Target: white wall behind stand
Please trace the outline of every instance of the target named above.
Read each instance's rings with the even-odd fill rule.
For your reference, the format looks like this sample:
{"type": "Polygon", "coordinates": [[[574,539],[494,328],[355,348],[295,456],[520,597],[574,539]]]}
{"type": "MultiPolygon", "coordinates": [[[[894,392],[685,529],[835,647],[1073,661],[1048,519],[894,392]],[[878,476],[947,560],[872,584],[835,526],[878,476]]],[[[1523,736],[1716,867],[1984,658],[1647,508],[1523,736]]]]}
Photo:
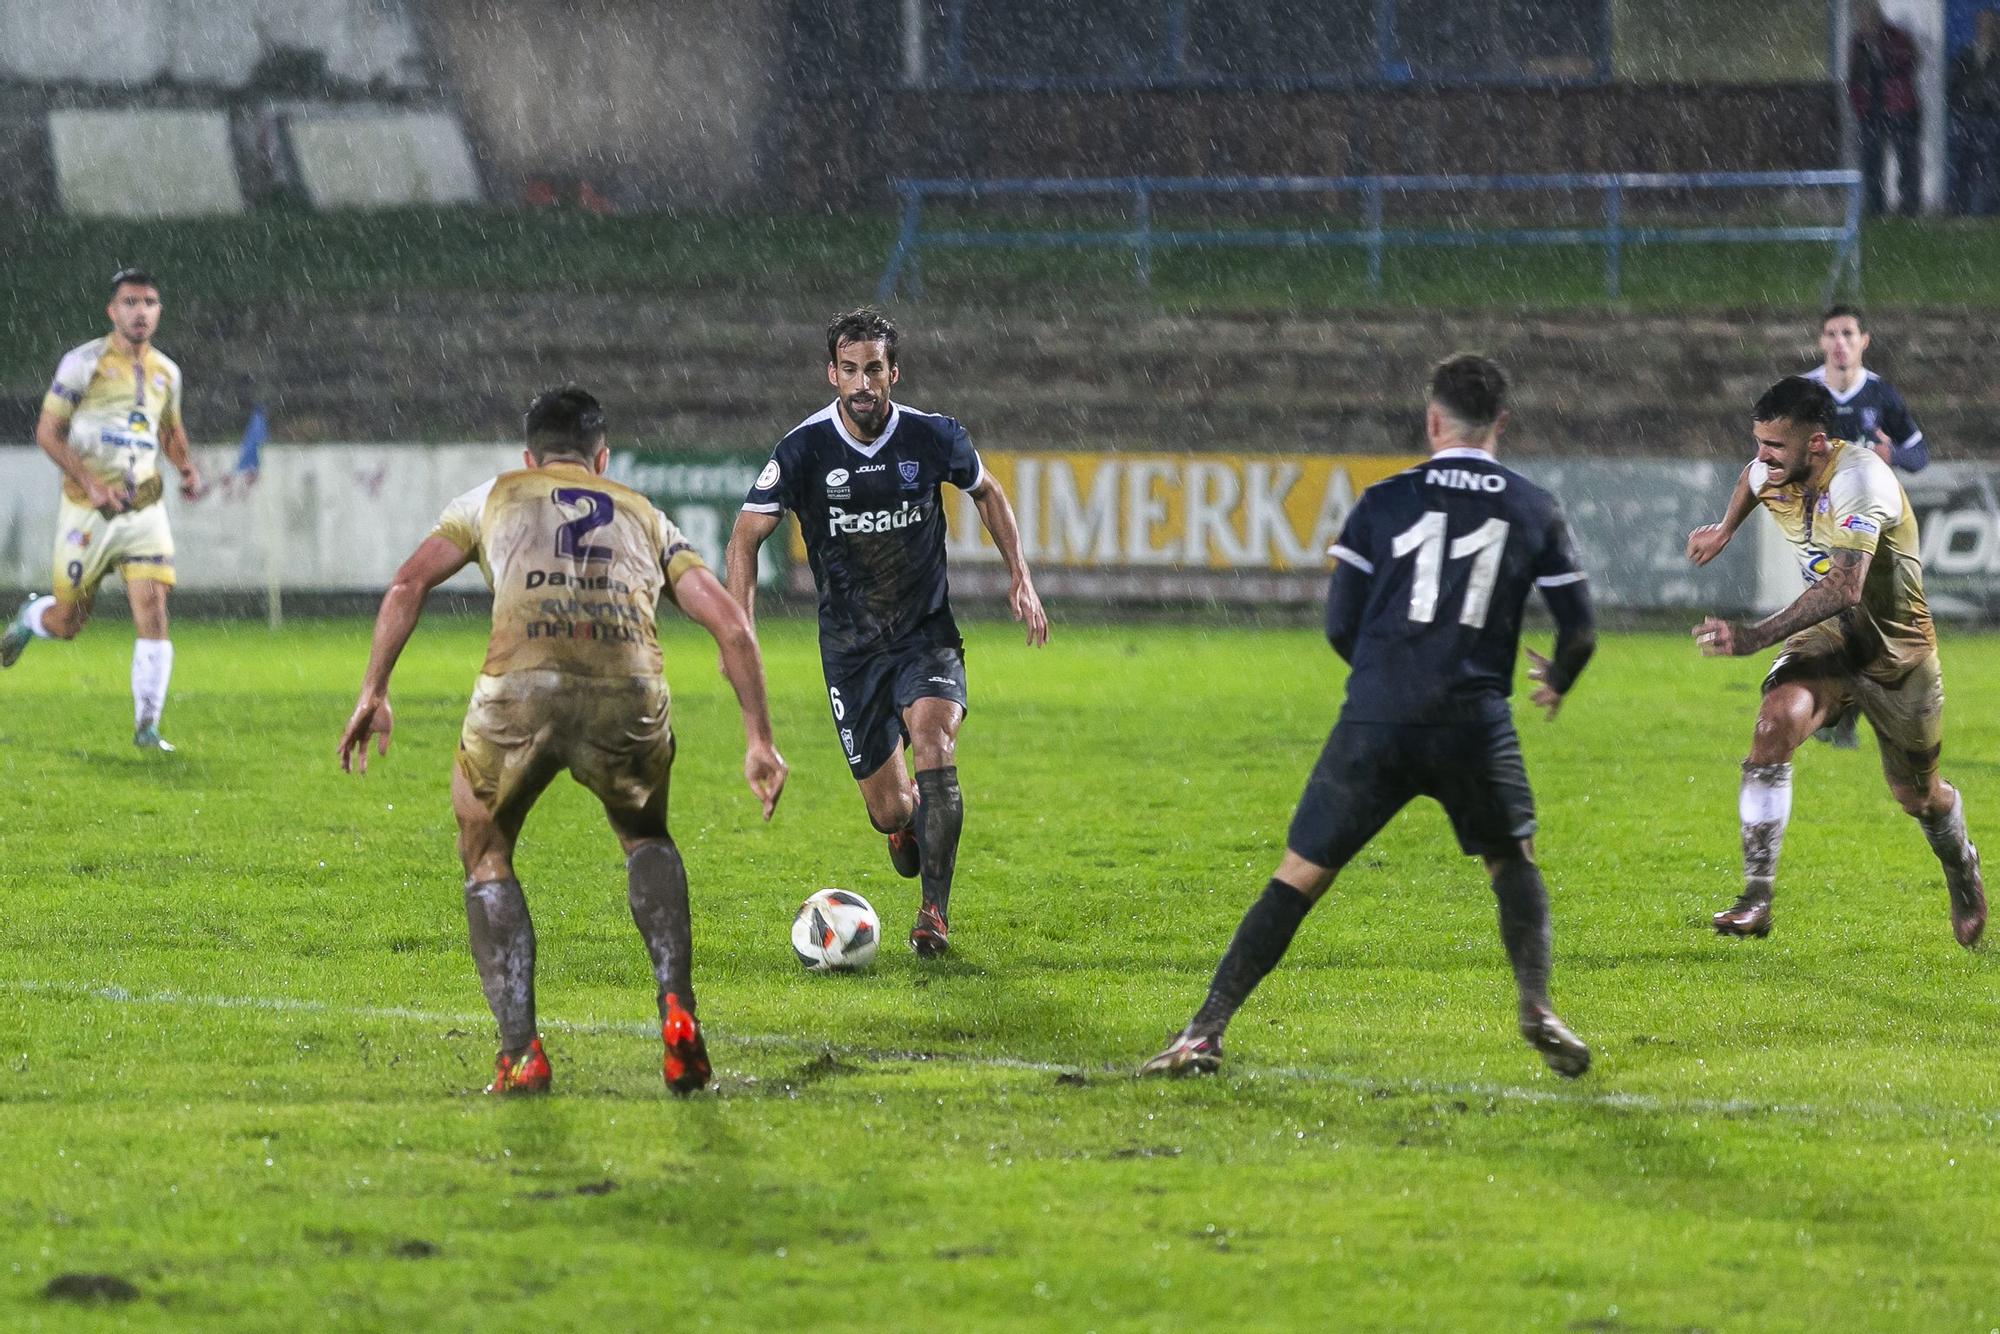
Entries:
{"type": "Polygon", "coordinates": [[[284,120],[301,181],[315,209],[367,208],[480,202],[483,193],[469,143],[456,117],[441,112],[360,109],[291,112],[284,120]]]}
{"type": "Polygon", "coordinates": [[[116,86],[140,85],[164,78],[185,83],[239,87],[246,83],[260,61],[275,48],[301,49],[320,53],[330,74],[342,81],[416,87],[425,83],[414,15],[415,0],[0,0],[0,75],[28,81],[65,81],[116,86]]]}
{"type": "Polygon", "coordinates": [[[131,111],[76,111],[56,111],[49,116],[50,140],[59,196],[64,210],[73,215],[145,219],[242,213],[245,206],[237,175],[226,116],[222,112],[149,110],[131,111]]]}

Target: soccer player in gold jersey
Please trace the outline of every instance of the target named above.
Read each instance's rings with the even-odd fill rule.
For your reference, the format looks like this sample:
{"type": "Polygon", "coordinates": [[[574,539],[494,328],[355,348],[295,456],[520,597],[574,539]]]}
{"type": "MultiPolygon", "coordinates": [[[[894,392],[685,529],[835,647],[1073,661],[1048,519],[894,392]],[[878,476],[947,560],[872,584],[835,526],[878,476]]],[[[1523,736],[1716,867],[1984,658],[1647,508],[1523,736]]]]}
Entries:
{"type": "Polygon", "coordinates": [[[1979,941],[1987,914],[1977,850],[1968,840],[1961,795],[1940,777],[1943,689],[1934,628],[1924,595],[1916,518],[1892,470],[1868,445],[1828,438],[1836,404],[1822,383],[1790,376],[1767,391],[1752,410],[1757,453],[1740,478],[1722,522],[1695,529],[1688,539],[1688,557],[1699,566],[1715,558],[1757,503],[1765,507],[1796,551],[1808,586],[1788,607],[1753,624],[1706,617],[1692,632],[1705,656],[1741,656],[1784,641],[1767,677],[1739,795],[1745,886],[1737,902],[1712,918],[1717,933],[1739,936],[1769,934],[1776,863],[1791,808],[1791,756],[1809,735],[1849,708],[1857,708],[1875,730],[1888,786],[1901,807],[1918,821],[1945,874],[1955,938],[1968,949],[1979,941]]]}
{"type": "Polygon", "coordinates": [[[182,497],[193,501],[202,491],[182,420],[182,377],[179,367],[150,344],[161,316],[160,290],[150,273],[128,268],[113,276],[107,312],[113,331],[64,355],[42,403],[35,440],[64,475],[53,563],[53,594],[28,598],[0,637],[0,668],[11,667],[34,639],[73,639],[87,622],[97,588],[106,574],[116,572],[123,583],[136,629],[131,678],[135,715],[134,743],[143,750],[173,751],[157,732],[172,669],[172,646],[168,636],[167,595],[175,580],[173,540],[164,509],[158,457],[163,453],[180,473],[182,497]]]}
{"type": "Polygon", "coordinates": [[[341,767],[365,772],[370,737],[386,755],[392,727],[389,677],[432,588],[475,559],[494,592],[491,637],[462,729],[451,785],[472,953],[502,1044],[489,1093],[542,1092],[552,1077],[534,1020],[534,930],[511,857],[525,818],[542,791],[564,768],[599,798],[627,859],[629,905],[656,972],[667,1086],[683,1096],[706,1084],[710,1071],[691,982],[688,889],[685,867],[666,823],[668,781],[675,747],[655,617],[662,593],[716,640],[747,736],[744,777],[770,819],[788,771],[772,743],[759,647],[747,617],[671,521],[644,497],[601,476],[609,462],[604,412],[592,396],[573,386],[540,394],[527,411],[525,469],[504,474],[451,502],[434,530],[400,568],[379,612],[360,697],[337,746],[341,767]]]}

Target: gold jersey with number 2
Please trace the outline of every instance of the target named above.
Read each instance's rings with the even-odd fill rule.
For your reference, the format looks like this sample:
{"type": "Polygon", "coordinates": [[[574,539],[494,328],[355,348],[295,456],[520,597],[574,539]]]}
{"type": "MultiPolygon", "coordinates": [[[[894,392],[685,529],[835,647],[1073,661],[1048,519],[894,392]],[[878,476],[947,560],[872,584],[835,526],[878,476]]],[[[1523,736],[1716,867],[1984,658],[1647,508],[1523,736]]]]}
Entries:
{"type": "Polygon", "coordinates": [[[704,562],[677,527],[644,496],[575,464],[554,465],[506,473],[450,502],[434,531],[477,560],[494,595],[492,634],[482,674],[494,677],[521,671],[550,671],[585,677],[660,677],[662,664],[655,623],[658,596],[704,562]]]}
{"type": "Polygon", "coordinates": [[[1828,454],[1805,483],[1773,486],[1764,463],[1751,462],[1748,484],[1795,549],[1806,582],[1812,585],[1829,572],[1833,550],[1852,550],[1873,553],[1859,605],[1838,618],[1859,672],[1885,681],[1899,679],[1936,651],[1935,631],[1923,591],[1918,526],[1907,496],[1888,465],[1867,447],[1835,439],[1828,454]]]}

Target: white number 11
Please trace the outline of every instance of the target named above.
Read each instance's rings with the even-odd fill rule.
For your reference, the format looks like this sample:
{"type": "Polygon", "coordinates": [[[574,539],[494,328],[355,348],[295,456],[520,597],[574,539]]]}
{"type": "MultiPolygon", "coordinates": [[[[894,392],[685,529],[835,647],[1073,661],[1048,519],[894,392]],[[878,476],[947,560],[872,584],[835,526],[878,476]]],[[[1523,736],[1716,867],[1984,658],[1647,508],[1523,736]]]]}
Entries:
{"type": "MultiPolygon", "coordinates": [[[[1412,622],[1429,623],[1435,619],[1445,547],[1447,517],[1444,511],[1427,511],[1417,522],[1393,539],[1392,554],[1398,558],[1417,552],[1408,616],[1412,622]]],[[[1475,556],[1459,620],[1460,624],[1483,629],[1509,528],[1507,521],[1493,517],[1473,531],[1451,541],[1448,555],[1454,560],[1475,556]]]]}

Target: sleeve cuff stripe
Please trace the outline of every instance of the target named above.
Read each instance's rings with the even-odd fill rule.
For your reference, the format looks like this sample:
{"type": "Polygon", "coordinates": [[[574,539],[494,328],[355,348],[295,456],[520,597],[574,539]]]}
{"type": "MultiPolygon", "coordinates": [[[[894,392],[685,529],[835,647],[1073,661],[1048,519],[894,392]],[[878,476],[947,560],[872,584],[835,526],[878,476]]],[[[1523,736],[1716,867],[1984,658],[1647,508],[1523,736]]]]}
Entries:
{"type": "Polygon", "coordinates": [[[1563,586],[1584,581],[1588,577],[1584,571],[1572,571],[1570,572],[1537,578],[1535,582],[1537,587],[1548,588],[1563,586]]]}
{"type": "Polygon", "coordinates": [[[775,514],[782,511],[782,505],[775,503],[766,504],[746,502],[742,507],[743,511],[770,514],[775,514]]]}
{"type": "Polygon", "coordinates": [[[1923,431],[1917,430],[1899,444],[1898,448],[1908,448],[1922,442],[1923,438],[1923,431]]]}
{"type": "Polygon", "coordinates": [[[1328,554],[1340,561],[1369,574],[1375,573],[1375,566],[1372,562],[1357,552],[1343,545],[1335,544],[1329,548],[1328,554]]]}

